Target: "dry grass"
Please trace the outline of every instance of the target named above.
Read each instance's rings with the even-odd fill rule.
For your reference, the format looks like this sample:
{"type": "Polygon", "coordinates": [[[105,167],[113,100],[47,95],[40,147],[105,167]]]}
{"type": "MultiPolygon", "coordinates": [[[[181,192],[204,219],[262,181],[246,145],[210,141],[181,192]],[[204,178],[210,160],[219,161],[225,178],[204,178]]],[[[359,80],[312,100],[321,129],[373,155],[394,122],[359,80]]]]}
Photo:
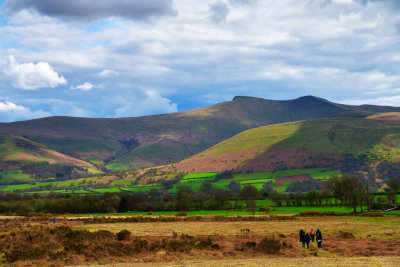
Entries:
{"type": "MultiPolygon", "coordinates": [[[[51,233],[53,228],[64,224],[77,229],[87,229],[93,232],[99,230],[106,230],[117,233],[124,229],[132,232],[127,241],[109,240],[110,250],[107,246],[93,254],[90,249],[107,243],[103,241],[92,243],[82,237],[91,237],[104,236],[105,231],[89,234],[84,231],[74,239],[68,240],[58,246],[70,257],[66,260],[48,261],[49,264],[61,265],[68,264],[99,264],[107,266],[238,266],[371,266],[400,266],[400,217],[384,217],[370,218],[350,217],[324,217],[302,218],[295,220],[270,221],[266,222],[254,221],[209,221],[185,222],[120,223],[86,224],[82,221],[71,221],[61,218],[56,225],[52,224],[47,225],[48,220],[38,221],[33,218],[22,219],[15,222],[11,220],[5,221],[1,228],[4,242],[8,240],[13,244],[17,241],[26,236],[19,233],[23,230],[31,234],[33,238],[39,238],[34,233],[51,233]],[[122,242],[127,247],[140,236],[140,240],[147,240],[148,244],[155,244],[164,240],[174,240],[173,231],[180,241],[179,234],[188,234],[200,240],[207,238],[218,245],[218,249],[207,249],[203,250],[196,246],[187,251],[177,251],[163,247],[153,250],[149,248],[130,256],[117,256],[111,253],[115,243],[122,242]],[[323,248],[318,250],[315,243],[311,243],[310,249],[303,249],[298,241],[298,230],[301,226],[307,230],[312,227],[321,229],[324,237],[323,248]],[[250,243],[259,244],[262,239],[273,236],[283,244],[278,256],[266,254],[246,245],[242,250],[240,245],[250,243]],[[80,242],[88,247],[81,253],[77,251],[74,255],[68,248],[69,241],[80,242]],[[344,238],[339,231],[348,232],[354,234],[355,238],[344,238]]],[[[17,261],[15,265],[44,264],[47,259],[42,258],[30,261],[17,261]]],[[[48,245],[46,240],[56,240],[53,234],[40,241],[48,245]]],[[[108,232],[107,236],[112,236],[115,240],[115,235],[108,232]]],[[[5,245],[6,251],[11,250],[5,245]]]]}
{"type": "Polygon", "coordinates": [[[300,220],[288,221],[254,222],[166,222],[144,223],[124,223],[102,224],[90,224],[77,226],[78,229],[87,229],[91,231],[102,230],[108,230],[114,232],[118,232],[124,229],[131,231],[133,235],[138,236],[156,235],[157,236],[167,236],[174,232],[179,234],[183,233],[191,235],[212,235],[216,234],[226,236],[239,235],[241,229],[247,228],[251,230],[254,235],[292,234],[297,232],[302,227],[307,230],[313,228],[319,228],[325,234],[334,234],[340,231],[352,232],[356,238],[377,238],[391,240],[400,240],[400,218],[348,218],[344,219],[340,218],[301,218],[300,220]]]}
{"type": "MultiPolygon", "coordinates": [[[[280,257],[272,258],[239,258],[233,259],[211,260],[183,261],[165,263],[167,262],[149,263],[135,263],[136,267],[146,266],[150,267],[154,266],[187,266],[185,267],[194,266],[217,266],[221,267],[234,266],[275,266],[279,267],[284,266],[322,266],[327,267],[336,266],[355,266],[359,267],[366,266],[400,266],[400,257],[351,257],[329,258],[314,257],[302,258],[284,258],[280,257]]],[[[112,266],[124,267],[127,266],[132,266],[132,263],[123,263],[121,264],[112,264],[112,266]]]]}

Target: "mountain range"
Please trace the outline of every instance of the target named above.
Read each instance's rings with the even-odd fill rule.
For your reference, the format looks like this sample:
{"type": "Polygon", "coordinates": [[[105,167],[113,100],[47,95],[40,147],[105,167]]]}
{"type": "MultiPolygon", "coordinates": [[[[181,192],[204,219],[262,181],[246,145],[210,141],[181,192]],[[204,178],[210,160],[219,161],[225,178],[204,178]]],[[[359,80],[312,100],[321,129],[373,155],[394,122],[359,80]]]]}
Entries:
{"type": "MultiPolygon", "coordinates": [[[[311,128],[316,127],[318,133],[328,131],[330,135],[340,136],[342,127],[352,127],[358,123],[368,128],[365,124],[378,122],[370,117],[377,113],[400,112],[400,108],[396,107],[365,105],[358,106],[338,104],[313,96],[306,96],[291,100],[268,100],[254,97],[236,96],[233,100],[202,108],[175,113],[140,117],[120,118],[85,118],[56,116],[32,120],[8,123],[0,123],[0,146],[7,147],[0,155],[1,169],[6,170],[34,162],[72,166],[78,171],[85,167],[91,173],[103,171],[116,171],[155,166],[180,161],[184,159],[193,160],[193,155],[205,151],[202,155],[217,155],[225,143],[218,144],[241,133],[240,137],[249,133],[244,131],[255,128],[255,135],[278,132],[283,135],[294,132],[308,134],[311,141],[313,140],[311,128]],[[336,131],[332,132],[320,125],[335,127],[336,131]],[[49,153],[53,155],[58,152],[56,159],[50,159],[49,153]],[[275,125],[265,128],[257,127],[275,125]],[[14,155],[11,159],[8,155],[14,155]],[[307,122],[300,121],[311,120],[307,122]]],[[[321,156],[327,163],[332,163],[333,158],[338,159],[340,150],[328,148],[326,152],[333,155],[327,158],[324,152],[321,156]]],[[[264,168],[256,164],[257,159],[252,156],[251,168],[255,170],[264,168]]],[[[264,143],[258,153],[265,157],[273,156],[262,150],[267,147],[264,143]]],[[[277,157],[275,162],[281,162],[286,154],[293,156],[292,151],[277,157]]],[[[234,164],[235,168],[249,169],[242,164],[234,164]]],[[[279,137],[277,142],[295,142],[279,137]]],[[[380,124],[373,127],[387,127],[385,123],[380,120],[380,124]]],[[[314,151],[312,157],[319,155],[320,151],[314,151]]],[[[284,147],[289,145],[282,143],[277,147],[284,147]]],[[[311,157],[306,153],[302,157],[311,157]]],[[[355,142],[350,137],[348,142],[355,142]]],[[[310,142],[311,146],[319,146],[310,142]]],[[[299,155],[304,152],[298,151],[299,155]]]]}

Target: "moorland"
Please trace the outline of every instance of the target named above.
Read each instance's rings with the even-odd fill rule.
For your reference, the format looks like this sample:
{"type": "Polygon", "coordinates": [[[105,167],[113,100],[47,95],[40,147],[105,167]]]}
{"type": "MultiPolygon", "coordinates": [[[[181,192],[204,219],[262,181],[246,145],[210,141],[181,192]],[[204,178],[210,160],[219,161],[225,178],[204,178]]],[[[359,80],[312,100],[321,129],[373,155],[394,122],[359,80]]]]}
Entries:
{"type": "Polygon", "coordinates": [[[274,101],[251,97],[241,97],[209,107],[170,114],[132,118],[106,119],[55,117],[9,123],[0,123],[0,214],[0,262],[15,265],[48,264],[52,265],[101,264],[140,264],[187,263],[191,265],[232,265],[233,261],[245,264],[346,266],[357,261],[359,265],[395,265],[399,263],[400,241],[400,108],[367,105],[355,106],[337,104],[317,97],[308,96],[286,101],[274,101]],[[324,235],[323,248],[303,249],[298,241],[299,227],[322,229],[324,235]]]}

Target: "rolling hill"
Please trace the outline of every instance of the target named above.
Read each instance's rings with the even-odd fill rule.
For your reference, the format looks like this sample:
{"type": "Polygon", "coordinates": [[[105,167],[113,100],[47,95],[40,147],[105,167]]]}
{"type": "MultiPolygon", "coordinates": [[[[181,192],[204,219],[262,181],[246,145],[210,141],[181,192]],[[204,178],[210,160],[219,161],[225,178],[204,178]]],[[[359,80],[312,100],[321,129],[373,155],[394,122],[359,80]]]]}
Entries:
{"type": "Polygon", "coordinates": [[[308,120],[284,123],[256,128],[245,131],[214,146],[198,154],[166,168],[182,171],[193,172],[215,172],[233,169],[242,172],[252,172],[271,171],[285,169],[325,167],[343,168],[343,160],[346,159],[346,164],[355,164],[361,160],[372,167],[381,162],[398,162],[400,158],[400,113],[385,113],[363,118],[332,118],[308,120]]]}
{"type": "Polygon", "coordinates": [[[311,96],[305,96],[297,99],[283,101],[269,100],[252,97],[236,97],[231,101],[220,103],[213,106],[187,111],[169,114],[139,117],[108,119],[98,118],[52,117],[33,120],[9,123],[0,123],[0,135],[8,135],[19,136],[40,143],[53,150],[88,162],[101,168],[105,167],[113,171],[148,167],[178,161],[204,150],[247,129],[274,124],[293,121],[333,117],[352,117],[363,118],[379,112],[399,112],[400,108],[372,106],[368,105],[356,106],[343,105],[330,102],[324,99],[311,96]]]}
{"type": "Polygon", "coordinates": [[[93,174],[102,173],[95,166],[85,161],[78,159],[72,157],[50,149],[42,144],[20,137],[14,136],[0,136],[0,184],[37,181],[42,179],[64,174],[68,172],[70,176],[73,172],[76,174],[93,174]]]}

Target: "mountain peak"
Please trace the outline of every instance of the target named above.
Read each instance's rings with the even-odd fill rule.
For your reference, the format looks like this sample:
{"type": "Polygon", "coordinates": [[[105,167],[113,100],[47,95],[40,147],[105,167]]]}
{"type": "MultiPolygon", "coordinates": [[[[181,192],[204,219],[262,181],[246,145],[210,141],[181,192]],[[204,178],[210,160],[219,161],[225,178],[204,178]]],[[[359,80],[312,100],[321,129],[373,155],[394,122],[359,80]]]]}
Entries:
{"type": "MultiPolygon", "coordinates": [[[[302,96],[295,99],[289,100],[270,100],[268,101],[288,101],[305,100],[314,100],[326,102],[330,102],[329,101],[323,98],[318,97],[311,95],[305,95],[307,96],[302,96]]],[[[268,100],[263,98],[248,96],[234,96],[232,100],[232,101],[239,100],[248,100],[253,99],[253,100],[257,99],[262,100],[268,100]]]]}
{"type": "Polygon", "coordinates": [[[302,96],[296,99],[297,100],[316,100],[320,101],[329,102],[329,101],[323,98],[318,97],[311,95],[305,95],[307,96],[302,96]]]}
{"type": "Polygon", "coordinates": [[[248,96],[234,96],[234,99],[233,97],[232,101],[244,99],[262,99],[260,98],[248,96]]]}

